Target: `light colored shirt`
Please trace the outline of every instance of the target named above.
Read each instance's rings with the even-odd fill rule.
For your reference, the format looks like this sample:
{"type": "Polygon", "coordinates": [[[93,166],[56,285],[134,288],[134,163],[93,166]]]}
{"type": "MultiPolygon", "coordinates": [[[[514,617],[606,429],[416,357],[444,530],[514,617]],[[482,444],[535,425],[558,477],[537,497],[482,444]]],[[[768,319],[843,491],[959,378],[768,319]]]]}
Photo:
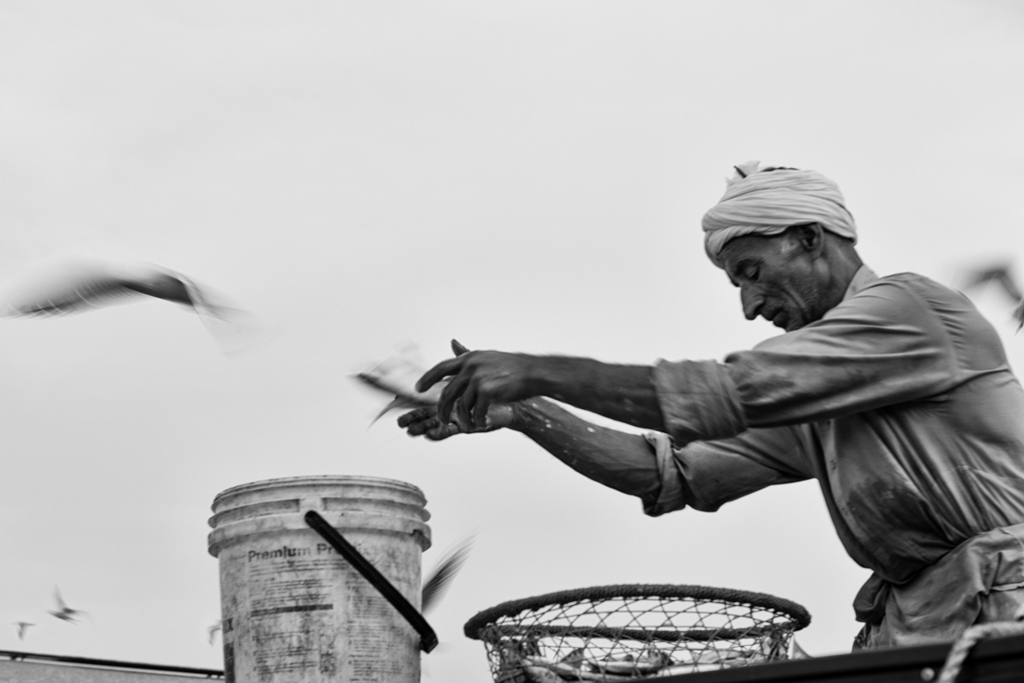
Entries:
{"type": "Polygon", "coordinates": [[[688,506],[708,511],[769,485],[817,478],[840,539],[853,560],[875,572],[854,602],[859,620],[885,626],[876,646],[953,639],[964,629],[985,616],[985,599],[991,592],[1012,591],[1024,601],[1024,392],[1011,371],[997,333],[964,295],[919,275],[906,273],[879,278],[864,266],[855,275],[842,302],[814,323],[715,361],[658,362],[652,375],[669,435],[647,435],[656,455],[662,484],[657,499],[645,500],[646,514],[657,515],[688,506]],[[935,597],[935,591],[954,591],[956,595],[935,597]]]}

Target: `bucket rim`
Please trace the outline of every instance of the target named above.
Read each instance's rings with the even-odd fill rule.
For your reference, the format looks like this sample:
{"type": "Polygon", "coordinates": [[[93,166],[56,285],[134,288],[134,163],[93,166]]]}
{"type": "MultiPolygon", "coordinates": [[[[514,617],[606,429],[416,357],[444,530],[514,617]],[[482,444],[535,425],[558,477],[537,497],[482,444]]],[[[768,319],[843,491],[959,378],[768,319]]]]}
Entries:
{"type": "Polygon", "coordinates": [[[219,502],[225,498],[235,495],[254,492],[267,489],[296,487],[304,485],[318,485],[334,483],[366,485],[403,490],[416,494],[426,502],[425,496],[420,488],[414,484],[391,478],[357,475],[301,475],[297,476],[266,479],[236,485],[222,491],[215,496],[211,508],[215,510],[219,502]]]}

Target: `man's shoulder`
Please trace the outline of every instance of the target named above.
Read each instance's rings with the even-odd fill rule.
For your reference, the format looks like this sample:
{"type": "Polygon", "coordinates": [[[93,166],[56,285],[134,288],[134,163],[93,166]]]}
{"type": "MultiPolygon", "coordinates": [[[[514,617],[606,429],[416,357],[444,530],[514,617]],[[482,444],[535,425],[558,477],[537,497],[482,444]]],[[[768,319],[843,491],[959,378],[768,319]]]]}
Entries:
{"type": "Polygon", "coordinates": [[[924,275],[912,272],[900,272],[879,277],[867,286],[872,286],[881,283],[895,283],[908,285],[931,286],[949,288],[924,275]]]}
{"type": "Polygon", "coordinates": [[[944,298],[948,297],[963,298],[963,294],[926,276],[911,272],[902,272],[879,277],[868,283],[853,296],[874,292],[876,294],[883,292],[904,292],[910,295],[916,294],[930,300],[935,297],[944,298]]]}
{"type": "Polygon", "coordinates": [[[874,279],[830,312],[837,317],[847,317],[862,318],[874,324],[913,326],[924,328],[944,329],[957,335],[968,334],[989,333],[991,325],[980,313],[972,301],[961,292],[926,276],[911,272],[902,272],[874,279]]]}
{"type": "Polygon", "coordinates": [[[902,272],[875,278],[866,283],[856,292],[826,314],[826,318],[834,319],[861,320],[874,324],[908,323],[912,321],[921,322],[928,318],[935,318],[940,310],[945,318],[949,313],[957,317],[973,313],[973,304],[962,294],[926,276],[911,272],[902,272]]]}

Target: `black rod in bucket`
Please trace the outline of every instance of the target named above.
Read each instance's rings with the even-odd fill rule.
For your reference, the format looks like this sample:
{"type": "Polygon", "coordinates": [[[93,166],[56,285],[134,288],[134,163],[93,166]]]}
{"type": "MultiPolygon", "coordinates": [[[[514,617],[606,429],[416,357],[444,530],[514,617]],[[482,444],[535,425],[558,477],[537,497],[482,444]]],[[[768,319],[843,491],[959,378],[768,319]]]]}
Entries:
{"type": "Polygon", "coordinates": [[[394,587],[392,583],[332,526],[316,511],[310,510],[305,513],[304,518],[307,524],[318,533],[361,574],[364,578],[376,588],[381,594],[410,624],[420,636],[420,649],[429,654],[438,644],[438,639],[433,629],[411,603],[394,587]]]}

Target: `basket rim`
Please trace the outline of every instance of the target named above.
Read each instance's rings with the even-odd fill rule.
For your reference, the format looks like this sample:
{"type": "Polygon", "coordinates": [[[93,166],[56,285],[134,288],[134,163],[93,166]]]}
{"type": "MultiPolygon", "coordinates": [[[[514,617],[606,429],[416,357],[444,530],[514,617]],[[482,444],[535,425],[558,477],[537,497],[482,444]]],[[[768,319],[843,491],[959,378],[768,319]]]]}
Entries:
{"type": "Polygon", "coordinates": [[[563,590],[531,597],[507,601],[481,611],[469,619],[464,626],[464,634],[471,639],[482,640],[482,631],[501,617],[510,617],[524,611],[554,605],[561,605],[586,600],[624,598],[686,598],[742,604],[770,609],[784,614],[792,618],[792,628],[795,632],[808,626],[812,616],[801,604],[769,594],[735,589],[696,585],[674,584],[615,584],[563,590]]]}

